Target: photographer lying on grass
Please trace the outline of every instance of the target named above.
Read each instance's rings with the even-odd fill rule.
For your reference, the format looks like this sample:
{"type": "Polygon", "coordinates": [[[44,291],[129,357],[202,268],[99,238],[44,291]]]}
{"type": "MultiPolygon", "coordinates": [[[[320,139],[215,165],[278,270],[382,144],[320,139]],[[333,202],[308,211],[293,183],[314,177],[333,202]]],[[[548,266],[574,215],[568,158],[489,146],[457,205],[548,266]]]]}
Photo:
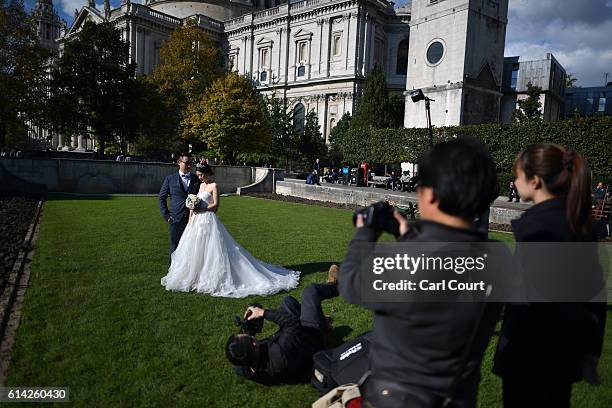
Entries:
{"type": "Polygon", "coordinates": [[[367,303],[362,298],[361,266],[363,242],[376,242],[382,231],[377,225],[366,226],[367,220],[377,219],[382,226],[395,219],[399,225],[399,242],[481,242],[487,240],[487,233],[475,229],[474,220],[487,209],[498,194],[495,164],[483,145],[478,141],[462,138],[440,143],[433,147],[418,163],[420,181],[416,190],[421,219],[411,224],[397,212],[364,217],[364,213],[356,213],[356,232],[340,269],[339,288],[341,296],[352,303],[361,305],[374,312],[374,332],[370,353],[370,374],[360,388],[364,399],[364,406],[377,408],[430,407],[442,406],[442,400],[451,397],[450,407],[476,407],[476,403],[482,357],[499,316],[501,306],[497,304],[442,302],[403,302],[367,303]]]}
{"type": "Polygon", "coordinates": [[[237,374],[254,381],[266,384],[299,382],[308,380],[312,371],[312,355],[324,348],[324,334],[330,327],[321,307],[321,301],[338,296],[338,290],[335,278],[337,274],[337,265],[332,265],[328,275],[328,284],[311,284],[304,289],[301,296],[302,304],[290,296],[285,297],[278,309],[265,309],[250,305],[245,314],[246,322],[252,322],[257,319],[264,319],[273,322],[279,326],[277,333],[268,338],[257,340],[253,331],[230,336],[226,344],[226,356],[233,365],[237,374]]]}

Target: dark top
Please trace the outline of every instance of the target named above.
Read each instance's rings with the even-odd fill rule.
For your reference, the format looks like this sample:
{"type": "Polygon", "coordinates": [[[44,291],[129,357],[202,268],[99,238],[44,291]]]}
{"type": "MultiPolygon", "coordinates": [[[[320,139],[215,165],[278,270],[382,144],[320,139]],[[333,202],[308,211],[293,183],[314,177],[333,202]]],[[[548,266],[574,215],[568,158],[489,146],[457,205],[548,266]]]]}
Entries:
{"type": "MultiPolygon", "coordinates": [[[[497,374],[502,377],[522,375],[551,376],[564,380],[579,381],[582,377],[582,361],[585,354],[597,355],[601,354],[606,318],[606,303],[530,303],[525,305],[506,305],[504,318],[493,370],[497,374]]],[[[564,242],[595,241],[594,237],[580,238],[573,234],[566,219],[566,198],[555,198],[532,206],[518,219],[511,222],[516,242],[564,242]]],[[[591,259],[584,259],[585,264],[591,259]]],[[[584,273],[578,269],[576,273],[584,273]]]]}
{"type": "Polygon", "coordinates": [[[167,175],[159,192],[158,197],[160,211],[165,220],[167,220],[172,216],[175,221],[179,222],[188,215],[188,211],[186,211],[185,202],[188,194],[197,194],[199,187],[199,181],[196,175],[190,172],[190,182],[188,190],[185,187],[177,170],[174,174],[167,175]],[[168,195],[170,198],[170,206],[168,206],[167,199],[168,195]]]}
{"type": "MultiPolygon", "coordinates": [[[[377,378],[423,389],[439,396],[444,396],[448,391],[456,374],[469,337],[476,325],[484,305],[480,303],[380,303],[374,304],[364,302],[361,298],[360,263],[362,259],[360,242],[376,240],[376,233],[370,228],[359,228],[352,240],[346,257],[342,263],[338,281],[341,296],[350,302],[364,306],[374,312],[373,340],[370,353],[371,375],[377,378]]],[[[454,228],[430,221],[421,221],[414,224],[410,232],[399,241],[426,242],[474,242],[486,240],[486,235],[473,230],[454,228]]],[[[472,381],[479,376],[481,359],[499,316],[501,305],[491,303],[486,306],[466,367],[461,378],[462,383],[472,381]]]]}
{"type": "Polygon", "coordinates": [[[602,187],[600,188],[595,188],[593,192],[593,195],[595,199],[604,199],[606,194],[606,189],[602,187]]]}
{"type": "Polygon", "coordinates": [[[266,384],[275,383],[290,383],[306,380],[311,373],[313,354],[323,349],[323,339],[322,334],[318,329],[302,326],[298,318],[281,309],[265,309],[264,318],[277,324],[280,329],[272,336],[260,341],[260,357],[259,364],[254,373],[248,368],[236,367],[236,373],[255,381],[266,384]]]}

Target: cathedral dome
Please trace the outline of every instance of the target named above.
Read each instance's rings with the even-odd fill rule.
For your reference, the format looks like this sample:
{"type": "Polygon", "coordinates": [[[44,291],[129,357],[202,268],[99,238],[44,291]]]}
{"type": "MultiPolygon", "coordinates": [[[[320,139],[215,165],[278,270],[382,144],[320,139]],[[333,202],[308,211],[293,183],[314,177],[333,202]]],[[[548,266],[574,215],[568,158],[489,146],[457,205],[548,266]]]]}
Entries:
{"type": "Polygon", "coordinates": [[[194,15],[203,15],[219,21],[224,21],[249,12],[251,9],[251,2],[248,0],[239,0],[237,1],[227,0],[147,0],[146,5],[152,9],[171,15],[178,18],[183,18],[194,15]]]}

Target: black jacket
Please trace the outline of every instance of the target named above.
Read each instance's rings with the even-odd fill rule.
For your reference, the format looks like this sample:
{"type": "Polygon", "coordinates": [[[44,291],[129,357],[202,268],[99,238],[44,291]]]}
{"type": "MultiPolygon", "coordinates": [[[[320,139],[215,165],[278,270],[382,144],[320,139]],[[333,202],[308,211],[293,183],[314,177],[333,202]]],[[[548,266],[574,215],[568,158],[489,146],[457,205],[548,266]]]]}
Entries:
{"type": "Polygon", "coordinates": [[[259,364],[254,373],[249,369],[236,368],[237,373],[250,379],[264,384],[279,383],[291,383],[305,380],[311,374],[313,354],[323,349],[323,340],[322,333],[314,328],[301,326],[299,319],[282,309],[265,309],[264,318],[277,324],[280,329],[272,336],[260,341],[260,357],[259,364]]]}
{"type": "MultiPolygon", "coordinates": [[[[495,359],[493,371],[502,377],[532,375],[554,377],[561,380],[579,381],[582,377],[582,367],[583,357],[588,354],[597,356],[601,354],[606,318],[606,303],[530,303],[525,305],[507,305],[505,309],[504,320],[495,359]]],[[[595,240],[594,236],[587,239],[580,239],[572,233],[566,218],[566,198],[555,198],[533,206],[518,219],[511,222],[516,242],[570,242],[595,240]]],[[[589,268],[588,264],[589,258],[581,261],[584,268],[589,268]]],[[[585,272],[577,269],[578,275],[585,272]]]]}
{"type": "MultiPolygon", "coordinates": [[[[394,381],[409,387],[416,387],[439,396],[444,396],[448,391],[456,374],[469,337],[477,322],[484,305],[480,303],[366,303],[361,299],[360,264],[362,258],[359,242],[376,240],[376,234],[370,228],[362,228],[357,230],[342,265],[338,280],[340,295],[350,302],[364,306],[374,312],[374,326],[370,357],[372,376],[383,380],[394,381]]],[[[410,232],[399,241],[426,242],[474,242],[486,240],[486,234],[477,231],[454,228],[430,221],[422,221],[414,224],[410,232]]],[[[462,380],[468,382],[478,378],[481,359],[499,316],[501,305],[487,304],[462,380]]]]}

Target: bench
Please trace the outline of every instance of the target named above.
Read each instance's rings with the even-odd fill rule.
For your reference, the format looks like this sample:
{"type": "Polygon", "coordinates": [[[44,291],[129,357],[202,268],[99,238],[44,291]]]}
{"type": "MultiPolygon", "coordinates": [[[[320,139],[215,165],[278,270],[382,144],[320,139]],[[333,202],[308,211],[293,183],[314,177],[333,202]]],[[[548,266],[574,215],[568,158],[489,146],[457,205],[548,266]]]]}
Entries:
{"type": "Polygon", "coordinates": [[[371,176],[368,180],[368,186],[370,186],[373,188],[380,185],[386,188],[387,184],[388,177],[382,176],[371,176]]]}

